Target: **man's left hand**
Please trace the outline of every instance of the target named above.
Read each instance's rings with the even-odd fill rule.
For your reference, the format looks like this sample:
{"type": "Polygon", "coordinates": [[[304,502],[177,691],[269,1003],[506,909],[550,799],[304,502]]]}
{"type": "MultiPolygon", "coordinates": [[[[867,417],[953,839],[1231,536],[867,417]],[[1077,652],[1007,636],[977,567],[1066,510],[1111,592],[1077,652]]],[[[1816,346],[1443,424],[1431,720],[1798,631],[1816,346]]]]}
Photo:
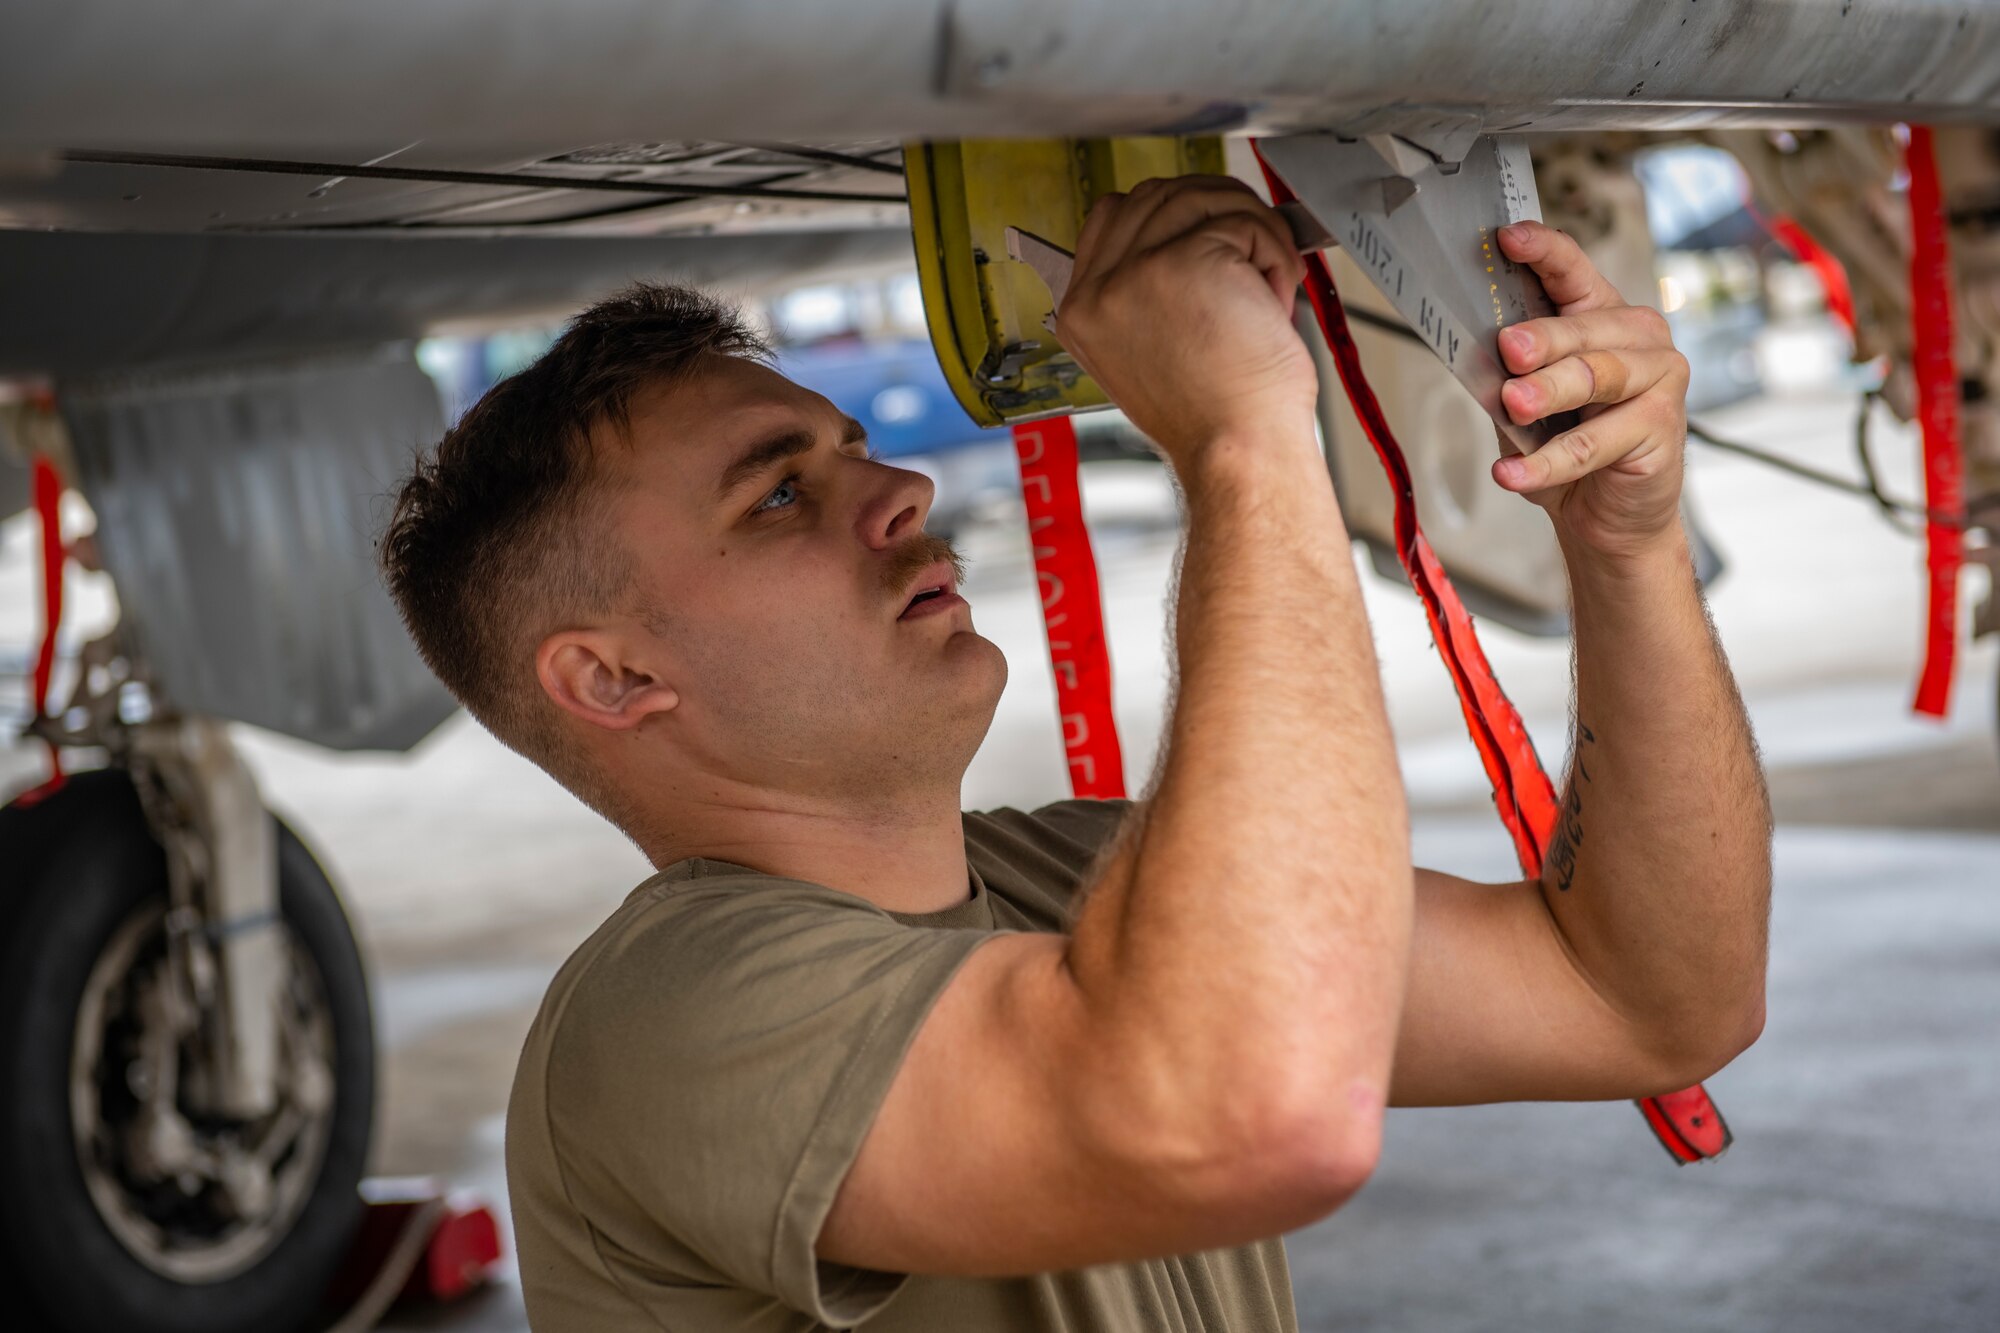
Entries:
{"type": "Polygon", "coordinates": [[[1674,344],[1666,320],[1655,308],[1629,305],[1568,235],[1538,222],[1521,222],[1498,231],[1502,252],[1536,271],[1560,314],[1513,325],[1499,333],[1500,354],[1513,377],[1502,388],[1502,403],[1514,423],[1525,425],[1553,414],[1580,409],[1580,423],[1531,454],[1503,457],[1494,464],[1493,477],[1503,488],[1523,494],[1548,510],[1565,544],[1615,558],[1639,554],[1677,538],[1689,366],[1674,344]]]}

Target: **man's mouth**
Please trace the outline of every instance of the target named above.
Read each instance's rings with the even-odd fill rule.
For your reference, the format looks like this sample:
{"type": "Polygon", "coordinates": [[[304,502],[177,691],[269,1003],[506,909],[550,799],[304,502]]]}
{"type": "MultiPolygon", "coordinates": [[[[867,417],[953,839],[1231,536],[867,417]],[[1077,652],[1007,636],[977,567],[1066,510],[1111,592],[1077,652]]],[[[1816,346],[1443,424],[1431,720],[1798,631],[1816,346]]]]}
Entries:
{"type": "Polygon", "coordinates": [[[917,614],[923,614],[922,608],[928,607],[933,611],[945,609],[942,604],[962,601],[956,596],[954,572],[948,562],[941,561],[920,572],[912,593],[898,619],[908,619],[917,614]]]}

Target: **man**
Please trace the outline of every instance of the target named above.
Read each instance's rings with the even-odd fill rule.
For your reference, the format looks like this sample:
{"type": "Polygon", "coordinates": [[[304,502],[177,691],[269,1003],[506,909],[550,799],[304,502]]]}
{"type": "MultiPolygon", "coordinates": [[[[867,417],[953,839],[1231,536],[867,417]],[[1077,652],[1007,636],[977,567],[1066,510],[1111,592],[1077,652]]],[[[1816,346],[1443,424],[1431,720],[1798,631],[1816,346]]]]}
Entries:
{"type": "Polygon", "coordinates": [[[1760,1031],[1769,873],[1767,805],[1747,724],[1700,602],[1678,513],[1686,368],[1655,311],[1626,306],[1566,236],[1532,223],[1501,233],[1508,254],[1537,269],[1562,313],[1506,331],[1507,407],[1519,422],[1582,407],[1582,426],[1493,476],[1548,509],[1568,560],[1576,619],[1577,740],[1561,854],[1543,881],[1483,886],[1412,867],[1401,786],[1350,546],[1314,434],[1314,366],[1289,320],[1302,267],[1277,216],[1236,181],[1194,177],[1106,198],[1089,215],[1058,327],[1063,342],[1162,451],[1185,492],[1187,532],[1177,592],[1178,697],[1147,798],[962,815],[958,790],[1005,681],[1002,654],[974,631],[948,546],[923,533],[930,483],[872,460],[853,421],[767,368],[728,312],[683,290],[641,287],[583,314],[541,362],[487,394],[405,486],[384,548],[389,579],[421,650],[477,717],[616,822],[660,868],[564,966],[530,1034],[510,1104],[507,1163],[528,1312],[540,1329],[1294,1329],[1281,1234],[1338,1208],[1371,1173],[1385,1105],[1628,1098],[1681,1088],[1723,1066],[1760,1031]]]}

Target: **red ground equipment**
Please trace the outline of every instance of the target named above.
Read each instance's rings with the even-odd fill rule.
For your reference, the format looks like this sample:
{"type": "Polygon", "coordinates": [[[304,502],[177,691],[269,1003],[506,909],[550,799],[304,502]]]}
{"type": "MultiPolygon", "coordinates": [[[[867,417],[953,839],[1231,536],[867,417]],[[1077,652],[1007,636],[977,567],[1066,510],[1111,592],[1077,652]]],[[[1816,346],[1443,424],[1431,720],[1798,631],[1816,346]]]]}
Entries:
{"type": "Polygon", "coordinates": [[[328,1296],[330,1308],[343,1312],[328,1333],[363,1333],[374,1328],[391,1309],[447,1302],[464,1297],[484,1283],[503,1256],[498,1224],[491,1207],[469,1191],[448,1191],[438,1179],[418,1178],[375,1178],[364,1181],[361,1190],[368,1207],[346,1265],[328,1296]]]}

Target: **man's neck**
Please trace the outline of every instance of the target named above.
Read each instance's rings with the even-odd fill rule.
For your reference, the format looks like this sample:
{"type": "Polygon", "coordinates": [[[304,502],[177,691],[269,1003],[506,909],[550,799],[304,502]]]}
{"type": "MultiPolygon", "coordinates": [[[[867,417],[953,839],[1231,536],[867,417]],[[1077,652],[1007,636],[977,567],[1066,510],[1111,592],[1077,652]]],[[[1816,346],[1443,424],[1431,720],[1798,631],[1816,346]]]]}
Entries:
{"type": "Polygon", "coordinates": [[[722,860],[770,874],[816,883],[861,897],[888,911],[913,915],[941,911],[962,904],[970,895],[962,823],[955,791],[938,800],[899,802],[894,809],[858,811],[795,797],[741,797],[729,803],[708,802],[674,812],[671,835],[642,841],[642,848],[659,868],[691,856],[722,860]]]}

